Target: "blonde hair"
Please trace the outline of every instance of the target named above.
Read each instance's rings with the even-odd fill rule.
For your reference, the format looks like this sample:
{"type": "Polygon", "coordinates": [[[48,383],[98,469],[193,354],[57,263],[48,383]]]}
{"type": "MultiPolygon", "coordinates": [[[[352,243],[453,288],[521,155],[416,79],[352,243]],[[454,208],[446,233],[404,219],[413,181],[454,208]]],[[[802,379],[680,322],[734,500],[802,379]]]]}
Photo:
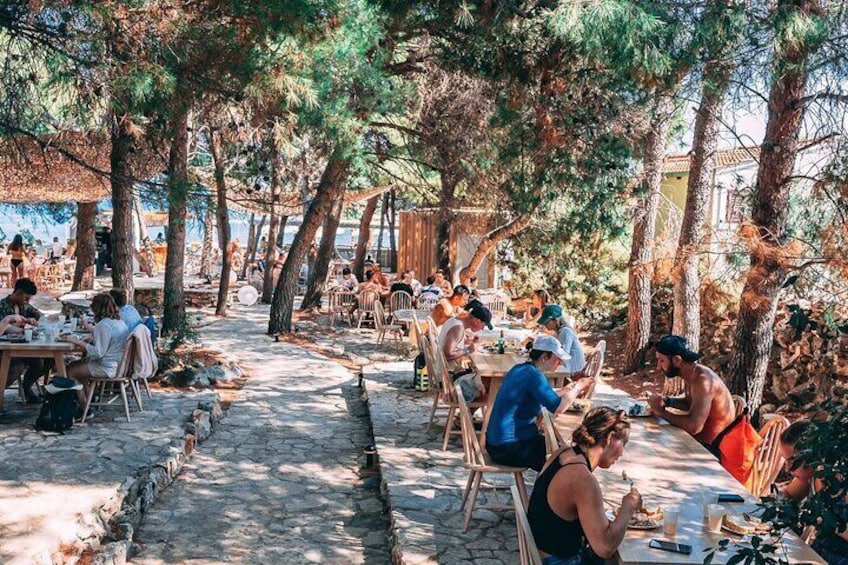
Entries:
{"type": "Polygon", "coordinates": [[[626,411],[622,410],[617,411],[607,407],[599,407],[591,410],[586,414],[581,424],[572,433],[572,443],[582,447],[591,447],[602,441],[611,433],[615,433],[618,438],[625,438],[629,434],[630,424],[626,411]]]}
{"type": "Polygon", "coordinates": [[[108,293],[101,293],[92,298],[91,309],[95,318],[95,322],[108,318],[119,320],[120,316],[118,308],[112,296],[108,293]]]}

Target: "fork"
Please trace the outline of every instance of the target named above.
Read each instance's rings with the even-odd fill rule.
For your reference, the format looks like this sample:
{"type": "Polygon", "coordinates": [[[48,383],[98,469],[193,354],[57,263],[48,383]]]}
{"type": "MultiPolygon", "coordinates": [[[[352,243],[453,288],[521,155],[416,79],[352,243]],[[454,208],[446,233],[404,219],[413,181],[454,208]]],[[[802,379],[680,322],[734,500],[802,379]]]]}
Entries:
{"type": "Polygon", "coordinates": [[[627,470],[623,470],[621,475],[623,480],[628,482],[631,488],[634,488],[634,484],[633,480],[629,477],[626,471],[627,470]]]}

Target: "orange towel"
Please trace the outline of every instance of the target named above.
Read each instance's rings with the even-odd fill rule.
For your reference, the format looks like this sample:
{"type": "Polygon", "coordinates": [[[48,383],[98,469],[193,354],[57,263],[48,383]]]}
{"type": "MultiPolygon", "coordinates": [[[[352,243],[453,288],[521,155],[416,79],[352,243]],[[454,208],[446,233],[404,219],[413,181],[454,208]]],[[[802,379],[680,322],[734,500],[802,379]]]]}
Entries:
{"type": "Polygon", "coordinates": [[[762,440],[755,428],[751,425],[747,410],[717,436],[712,445],[719,454],[719,461],[725,469],[750,491],[752,487],[751,482],[753,478],[752,470],[756,455],[756,450],[762,440]]]}

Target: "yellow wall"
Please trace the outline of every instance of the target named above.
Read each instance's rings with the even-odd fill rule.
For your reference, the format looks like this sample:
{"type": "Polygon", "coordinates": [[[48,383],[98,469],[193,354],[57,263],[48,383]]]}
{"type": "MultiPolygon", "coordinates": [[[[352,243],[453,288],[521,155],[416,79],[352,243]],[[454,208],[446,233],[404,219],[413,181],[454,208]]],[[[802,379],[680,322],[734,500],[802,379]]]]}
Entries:
{"type": "Polygon", "coordinates": [[[666,224],[669,213],[668,204],[671,203],[680,211],[675,213],[680,217],[685,207],[688,178],[688,173],[674,173],[672,174],[664,175],[661,185],[661,192],[663,196],[661,203],[656,227],[658,236],[662,234],[666,224]]]}

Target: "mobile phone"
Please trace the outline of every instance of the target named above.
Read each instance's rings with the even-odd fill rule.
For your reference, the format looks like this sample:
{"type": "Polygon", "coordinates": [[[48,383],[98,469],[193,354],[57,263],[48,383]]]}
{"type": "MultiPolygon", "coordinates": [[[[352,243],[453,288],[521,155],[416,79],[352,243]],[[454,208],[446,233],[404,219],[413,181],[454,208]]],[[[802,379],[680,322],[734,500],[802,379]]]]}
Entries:
{"type": "Polygon", "coordinates": [[[677,553],[689,555],[692,551],[692,546],[687,544],[683,544],[656,539],[652,539],[649,544],[649,547],[677,553]]]}
{"type": "Polygon", "coordinates": [[[718,495],[718,502],[720,503],[724,502],[729,503],[744,503],[744,498],[738,494],[724,493],[718,495]]]}

